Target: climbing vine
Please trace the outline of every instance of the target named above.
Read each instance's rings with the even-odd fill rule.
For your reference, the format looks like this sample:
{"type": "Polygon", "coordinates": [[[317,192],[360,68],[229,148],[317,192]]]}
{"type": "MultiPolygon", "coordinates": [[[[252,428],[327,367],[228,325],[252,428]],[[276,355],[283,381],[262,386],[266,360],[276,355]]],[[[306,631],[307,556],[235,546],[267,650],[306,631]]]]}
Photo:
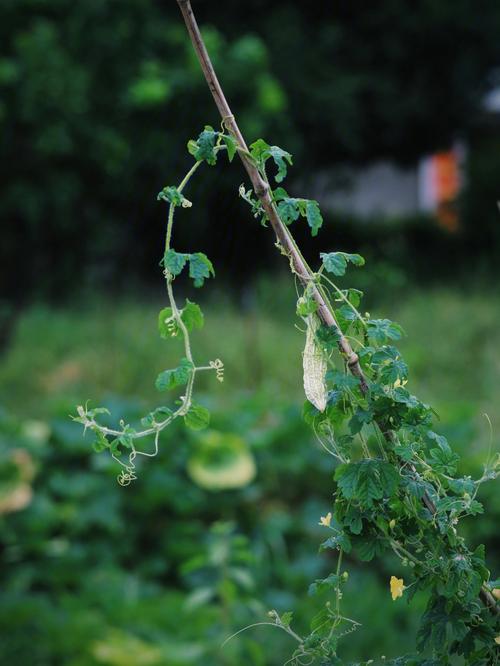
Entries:
{"type": "Polygon", "coordinates": [[[308,635],[301,635],[292,627],[293,613],[270,611],[267,623],[286,632],[297,645],[287,664],[341,664],[342,639],[361,627],[358,622],[342,613],[342,597],[350,581],[342,562],[351,557],[366,562],[392,552],[408,570],[404,578],[390,577],[387,589],[395,602],[402,596],[409,601],[418,590],[427,592],[429,599],[417,637],[416,654],[383,661],[398,666],[434,666],[452,664],[456,654],[469,666],[485,666],[499,663],[500,642],[499,619],[500,580],[493,580],[486,565],[483,545],[471,550],[458,530],[461,519],[484,512],[476,496],[482,483],[500,474],[500,456],[489,456],[480,479],[459,474],[459,459],[445,438],[433,429],[434,410],[409,391],[409,369],[396,345],[404,333],[397,323],[362,312],[362,292],[342,284],[349,267],[362,267],[365,261],[360,255],[341,252],[320,253],[320,266],[314,271],[307,264],[289,231],[290,225],[302,219],[316,236],[323,222],[317,201],[293,197],[281,186],[293,157],[286,151],[259,139],[247,148],[217,80],[187,0],[178,0],[203,70],[223,118],[220,132],[208,126],[187,147],[195,162],[178,186],[166,186],[157,197],[168,205],[165,248],[161,263],[166,283],[168,305],[159,313],[159,331],[162,338],[182,338],[185,353],[177,367],[161,372],[155,383],[160,392],[182,388],[183,394],[167,406],[160,406],[143,419],[140,431],[121,421],[118,429],[102,423],[108,410],[79,406],[77,420],[95,435],[94,449],[108,452],[121,468],[118,481],[125,486],[136,478],[135,457],[157,455],[161,432],[181,416],[188,428],[201,429],[209,425],[209,412],[193,399],[196,375],[202,371],[210,371],[222,382],[224,366],[219,358],[197,366],[192,350],[190,332],[203,326],[203,315],[198,305],[187,300],[181,308],[174,299],[175,278],[187,269],[197,288],[215,274],[211,261],[202,253],[180,253],[171,246],[175,210],[193,206],[183,194],[191,178],[203,163],[214,166],[223,151],[231,162],[238,152],[252,181],[252,187],[240,186],[239,193],[261,224],[270,224],[277,236],[277,246],[287,258],[301,288],[296,313],[303,323],[306,338],[303,358],[305,402],[304,416],[324,450],[331,456],[335,482],[331,510],[318,521],[329,533],[319,548],[336,554],[337,564],[330,576],[312,583],[308,593],[330,595],[319,613],[312,619],[308,635]],[[140,439],[153,439],[153,450],[138,448],[140,439]],[[268,173],[272,168],[277,186],[271,185],[268,173]]]}
{"type": "MultiPolygon", "coordinates": [[[[319,520],[329,533],[319,549],[337,552],[337,569],[324,579],[313,582],[308,591],[313,595],[330,591],[333,597],[312,621],[309,635],[301,637],[291,628],[292,614],[270,611],[270,624],[283,629],[299,644],[289,663],[342,663],[338,655],[339,640],[359,628],[357,620],[343,616],[340,602],[350,576],[342,567],[343,554],[368,562],[389,552],[397,556],[409,572],[402,580],[392,576],[388,586],[394,600],[404,596],[409,600],[419,589],[429,592],[429,601],[417,638],[418,651],[432,651],[432,658],[400,657],[389,664],[449,664],[452,654],[463,655],[467,664],[496,664],[499,654],[497,601],[500,596],[500,582],[492,580],[486,565],[483,545],[471,551],[458,531],[459,520],[484,512],[476,494],[484,481],[496,478],[500,470],[500,456],[487,460],[482,477],[476,480],[458,473],[459,460],[445,438],[433,430],[434,411],[408,390],[408,367],[396,345],[403,335],[402,327],[387,319],[374,318],[361,309],[362,291],[341,285],[349,266],[363,266],[365,260],[358,254],[331,252],[319,254],[321,263],[299,295],[296,311],[306,329],[303,362],[305,395],[304,418],[335,465],[332,510],[319,520]],[[318,290],[331,310],[337,326],[326,326],[319,318],[318,290]],[[349,339],[350,355],[347,359],[338,342],[349,339]],[[350,373],[355,361],[361,367],[358,375],[350,373]]],[[[292,197],[280,186],[272,190],[267,173],[270,162],[276,166],[275,180],[281,184],[293,159],[289,153],[260,139],[246,149],[229,134],[207,126],[187,148],[196,161],[179,185],[164,187],[157,198],[168,205],[165,248],[161,261],[169,304],[159,312],[158,325],[161,338],[182,338],[185,353],[176,368],[163,370],[155,381],[160,392],[182,388],[183,394],[171,404],[157,408],[142,420],[143,430],[137,430],[122,421],[116,430],[100,422],[107,409],[79,407],[76,419],[95,434],[94,449],[108,452],[122,468],[117,480],[125,486],[136,478],[135,457],[155,455],[158,451],[160,433],[180,416],[188,427],[197,430],[208,426],[210,413],[193,399],[196,374],[210,370],[222,382],[224,366],[220,358],[197,366],[191,346],[190,331],[203,326],[201,307],[187,299],[181,308],[173,297],[175,280],[186,268],[198,288],[215,273],[211,261],[202,253],[181,253],[171,247],[175,210],[193,206],[183,193],[192,176],[204,162],[213,166],[223,151],[231,161],[239,150],[252,162],[270,188],[272,201],[286,227],[302,218],[315,236],[323,222],[317,201],[292,197]],[[138,449],[138,440],[150,437],[154,443],[153,451],[138,449]]],[[[240,195],[249,205],[253,214],[264,226],[270,220],[252,189],[240,186],[240,195]]]]}

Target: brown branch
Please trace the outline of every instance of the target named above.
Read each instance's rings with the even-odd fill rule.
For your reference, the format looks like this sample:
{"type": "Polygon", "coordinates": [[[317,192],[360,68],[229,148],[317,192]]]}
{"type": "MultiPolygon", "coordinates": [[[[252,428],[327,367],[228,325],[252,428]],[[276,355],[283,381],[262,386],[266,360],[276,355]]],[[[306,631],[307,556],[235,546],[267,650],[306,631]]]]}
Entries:
{"type": "MultiPolygon", "coordinates": [[[[225,126],[234,137],[242,150],[238,152],[253,186],[254,191],[261,204],[279,243],[289,258],[293,272],[297,275],[304,287],[310,286],[312,296],[318,305],[317,314],[325,325],[336,329],[340,335],[338,346],[351,373],[359,379],[361,392],[365,396],[369,390],[368,383],[359,362],[359,358],[342,332],[333,312],[325,297],[321,288],[317,286],[314,275],[298,248],[288,227],[282,222],[271,196],[269,185],[262,177],[252,160],[246,155],[248,148],[222,89],[214,69],[202,37],[189,0],[177,0],[203,73],[225,126]]],[[[481,597],[488,607],[498,610],[496,601],[487,588],[483,587],[481,597]]],[[[431,514],[436,514],[436,507],[426,492],[421,500],[431,514]]],[[[394,442],[396,435],[384,427],[380,428],[388,442],[394,442]]],[[[416,469],[412,464],[411,469],[416,474],[416,469]]]]}

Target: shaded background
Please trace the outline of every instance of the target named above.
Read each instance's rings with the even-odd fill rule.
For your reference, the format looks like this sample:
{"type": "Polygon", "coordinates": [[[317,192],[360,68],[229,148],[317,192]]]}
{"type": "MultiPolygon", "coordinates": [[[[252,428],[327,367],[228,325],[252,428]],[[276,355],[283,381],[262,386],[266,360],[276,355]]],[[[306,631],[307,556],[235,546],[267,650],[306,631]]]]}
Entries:
{"type": "MultiPolygon", "coordinates": [[[[201,400],[213,410],[213,428],[222,450],[232,436],[238,438],[256,460],[257,478],[238,490],[216,492],[199,486],[189,469],[204,440],[175,427],[164,437],[160,458],[142,465],[137,483],[124,491],[115,483],[116,467],[96,453],[67,415],[88,398],[134,420],[155,404],[153,377],[179,357],[176,345],[157,339],[155,319],[164,302],[160,268],[166,209],[155,200],[160,188],[179,180],[191,162],[184,145],[206,125],[220,123],[174,2],[131,1],[3,0],[0,9],[0,318],[1,322],[0,429],[1,663],[93,665],[282,664],[292,651],[289,638],[270,628],[253,629],[219,650],[224,638],[272,609],[296,611],[299,634],[319,602],[306,596],[308,583],[328,572],[332,562],[316,553],[323,534],[317,523],[330,504],[332,467],[301,420],[301,333],[293,327],[295,291],[269,230],[255,223],[236,191],[245,178],[241,165],[205,169],[188,190],[195,207],[180,217],[175,231],[177,249],[206,252],[216,265],[217,279],[199,294],[180,281],[179,293],[203,301],[208,326],[194,341],[200,359],[221,356],[226,363],[226,383],[203,382],[201,400]]],[[[442,415],[438,427],[464,456],[463,472],[476,473],[497,439],[500,362],[498,293],[500,132],[494,101],[500,75],[500,8],[497,2],[440,1],[319,4],[248,1],[243,8],[227,2],[193,4],[228,99],[249,142],[260,136],[293,152],[295,166],[286,185],[291,194],[319,197],[326,223],[315,241],[298,225],[295,233],[313,263],[322,249],[363,252],[369,265],[352,279],[365,293],[369,310],[399,320],[409,335],[402,347],[413,371],[411,388],[442,415]],[[382,159],[400,169],[411,169],[427,154],[448,150],[458,139],[465,145],[464,186],[452,207],[458,223],[452,232],[422,210],[392,217],[377,209],[364,216],[331,206],[346,169],[362,171],[382,159]]],[[[410,650],[423,597],[410,607],[390,601],[387,580],[400,566],[390,560],[366,566],[351,560],[346,612],[366,625],[344,648],[345,658],[392,656],[410,650]]],[[[492,568],[497,568],[499,500],[491,486],[481,490],[488,514],[465,527],[473,544],[487,543],[492,568]]]]}

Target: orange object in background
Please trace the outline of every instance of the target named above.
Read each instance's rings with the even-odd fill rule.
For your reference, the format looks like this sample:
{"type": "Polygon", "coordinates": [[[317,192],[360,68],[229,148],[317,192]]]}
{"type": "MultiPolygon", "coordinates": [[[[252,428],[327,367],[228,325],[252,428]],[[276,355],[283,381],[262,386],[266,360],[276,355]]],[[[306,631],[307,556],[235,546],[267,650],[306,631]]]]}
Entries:
{"type": "Polygon", "coordinates": [[[432,158],[434,163],[436,195],[438,203],[455,199],[459,193],[460,187],[460,175],[457,156],[454,151],[436,153],[432,158]]]}
{"type": "Polygon", "coordinates": [[[456,231],[459,227],[459,218],[457,204],[457,199],[463,185],[462,166],[464,154],[463,147],[457,146],[450,150],[436,153],[425,158],[422,162],[420,168],[420,200],[424,210],[428,211],[435,215],[441,226],[452,232],[456,231]]]}
{"type": "Polygon", "coordinates": [[[456,151],[451,151],[438,153],[433,156],[437,205],[436,214],[439,223],[450,231],[456,231],[459,225],[458,212],[456,206],[456,200],[460,190],[461,183],[459,166],[456,151]]]}

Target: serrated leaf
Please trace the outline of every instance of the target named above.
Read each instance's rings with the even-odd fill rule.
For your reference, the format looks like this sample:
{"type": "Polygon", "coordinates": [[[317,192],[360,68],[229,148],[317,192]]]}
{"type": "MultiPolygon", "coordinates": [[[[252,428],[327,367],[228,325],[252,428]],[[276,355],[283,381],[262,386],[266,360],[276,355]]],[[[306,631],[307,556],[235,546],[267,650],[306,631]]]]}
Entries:
{"type": "Polygon", "coordinates": [[[157,408],[146,416],[141,419],[141,424],[145,427],[150,427],[158,422],[164,421],[173,413],[171,409],[164,406],[162,406],[157,408]]]}
{"type": "Polygon", "coordinates": [[[345,322],[351,322],[356,320],[358,316],[357,314],[351,306],[346,303],[336,310],[336,314],[339,320],[343,320],[345,322]]]}
{"type": "Polygon", "coordinates": [[[320,256],[322,260],[324,266],[327,271],[337,276],[341,276],[345,274],[347,263],[343,253],[337,252],[330,253],[321,253],[320,256]]]}
{"type": "Polygon", "coordinates": [[[335,370],[331,370],[327,372],[327,381],[331,382],[335,388],[337,390],[341,392],[344,398],[348,398],[350,392],[358,388],[360,384],[359,378],[352,375],[335,370]]]}
{"type": "Polygon", "coordinates": [[[349,426],[350,430],[353,435],[359,433],[362,429],[363,425],[368,424],[373,420],[373,415],[370,411],[358,408],[353,416],[349,422],[349,426]]]}
{"type": "Polygon", "coordinates": [[[107,439],[104,434],[100,431],[95,431],[96,438],[93,443],[93,448],[96,453],[99,453],[109,447],[109,443],[107,439]]]}
{"type": "Polygon", "coordinates": [[[297,199],[291,198],[283,198],[278,204],[278,213],[280,217],[284,224],[289,225],[294,221],[298,219],[300,213],[297,201],[297,199]]]}
{"type": "Polygon", "coordinates": [[[341,252],[332,252],[330,253],[321,253],[320,256],[326,271],[338,276],[342,276],[345,274],[348,262],[354,264],[352,265],[360,266],[364,265],[364,258],[360,255],[341,252]]]}
{"type": "Polygon", "coordinates": [[[282,187],[278,187],[272,192],[274,200],[278,202],[279,201],[285,199],[290,198],[288,192],[282,187]]]}
{"type": "Polygon", "coordinates": [[[298,316],[305,317],[316,312],[318,308],[318,303],[312,298],[308,296],[305,296],[298,299],[296,311],[298,316]]]}
{"type": "Polygon", "coordinates": [[[403,330],[400,325],[388,319],[371,319],[367,321],[367,334],[369,339],[375,343],[382,344],[390,340],[398,340],[402,338],[403,334],[403,330]]]}
{"type": "Polygon", "coordinates": [[[316,330],[316,337],[321,346],[325,348],[327,352],[331,352],[336,349],[337,349],[338,343],[341,337],[341,334],[338,328],[331,326],[327,326],[323,324],[316,330]]]}
{"type": "Polygon", "coordinates": [[[372,507],[375,500],[380,500],[383,496],[382,485],[377,477],[376,468],[372,466],[363,465],[358,478],[354,496],[363,506],[372,507]]]}
{"type": "Polygon", "coordinates": [[[270,146],[266,152],[270,156],[271,156],[276,165],[278,169],[275,179],[276,182],[282,182],[287,174],[287,163],[292,166],[292,158],[291,154],[277,146],[270,146]]]}
{"type": "Polygon", "coordinates": [[[326,540],[320,545],[320,551],[327,549],[342,549],[346,553],[350,553],[352,546],[349,536],[344,532],[340,533],[330,537],[326,540]]]}
{"type": "Polygon", "coordinates": [[[266,152],[271,147],[262,138],[258,139],[249,146],[251,154],[258,163],[262,163],[263,157],[266,152]]]}
{"type": "Polygon", "coordinates": [[[432,448],[428,460],[434,471],[452,476],[456,471],[457,463],[459,459],[458,455],[449,450],[438,448],[432,448]]]}
{"type": "Polygon", "coordinates": [[[311,229],[311,234],[313,237],[316,236],[319,230],[323,223],[323,220],[319,206],[317,201],[312,200],[308,200],[306,204],[306,218],[309,225],[311,229]]]}
{"type": "Polygon", "coordinates": [[[181,318],[185,325],[189,332],[195,328],[199,329],[203,328],[204,322],[204,316],[201,309],[199,305],[186,299],[186,303],[184,307],[181,312],[181,318]]]}
{"type": "Polygon", "coordinates": [[[201,430],[209,426],[210,420],[210,412],[204,407],[198,404],[193,403],[190,408],[187,414],[184,415],[184,419],[185,425],[189,428],[193,430],[201,430]]]}
{"type": "Polygon", "coordinates": [[[216,154],[214,150],[217,134],[212,127],[207,125],[200,134],[196,142],[197,147],[194,153],[194,156],[197,161],[204,160],[210,165],[214,165],[216,162],[216,154]]]}
{"type": "Polygon", "coordinates": [[[356,540],[355,549],[361,561],[369,562],[376,556],[382,554],[384,547],[383,542],[376,537],[371,538],[364,538],[356,540]]]}
{"type": "Polygon", "coordinates": [[[323,579],[317,579],[309,586],[308,591],[309,596],[313,596],[324,591],[338,588],[340,578],[337,574],[331,573],[327,578],[323,579]]]}
{"type": "Polygon", "coordinates": [[[389,462],[373,459],[353,463],[341,464],[335,472],[335,479],[343,496],[349,500],[357,500],[363,506],[370,508],[374,505],[374,501],[391,497],[394,493],[400,481],[400,476],[393,466],[389,462]]]}
{"type": "Polygon", "coordinates": [[[185,266],[189,255],[183,253],[179,253],[172,249],[169,249],[165,254],[163,260],[163,264],[165,269],[174,276],[179,275],[185,266]]]}
{"type": "Polygon", "coordinates": [[[282,182],[287,174],[287,163],[291,165],[292,163],[292,156],[286,151],[277,146],[271,146],[262,139],[259,139],[250,145],[250,151],[260,168],[262,168],[268,159],[272,158],[278,169],[277,173],[275,177],[276,182],[282,182]]]}
{"type": "Polygon", "coordinates": [[[184,196],[178,190],[175,186],[167,186],[161,190],[157,196],[157,200],[163,200],[175,206],[181,206],[184,200],[184,196]]]}
{"type": "Polygon", "coordinates": [[[194,286],[199,287],[203,286],[204,280],[210,277],[215,275],[212,263],[204,253],[199,252],[188,256],[190,265],[189,270],[189,275],[194,281],[194,286]]]}
{"type": "Polygon", "coordinates": [[[362,515],[356,507],[351,504],[342,520],[343,525],[348,528],[351,533],[355,535],[359,535],[362,531],[363,527],[362,515]]]}
{"type": "Polygon", "coordinates": [[[162,391],[171,390],[175,388],[186,384],[193,369],[193,365],[187,358],[183,358],[177,368],[165,370],[158,375],[155,384],[157,390],[162,391]]]}

